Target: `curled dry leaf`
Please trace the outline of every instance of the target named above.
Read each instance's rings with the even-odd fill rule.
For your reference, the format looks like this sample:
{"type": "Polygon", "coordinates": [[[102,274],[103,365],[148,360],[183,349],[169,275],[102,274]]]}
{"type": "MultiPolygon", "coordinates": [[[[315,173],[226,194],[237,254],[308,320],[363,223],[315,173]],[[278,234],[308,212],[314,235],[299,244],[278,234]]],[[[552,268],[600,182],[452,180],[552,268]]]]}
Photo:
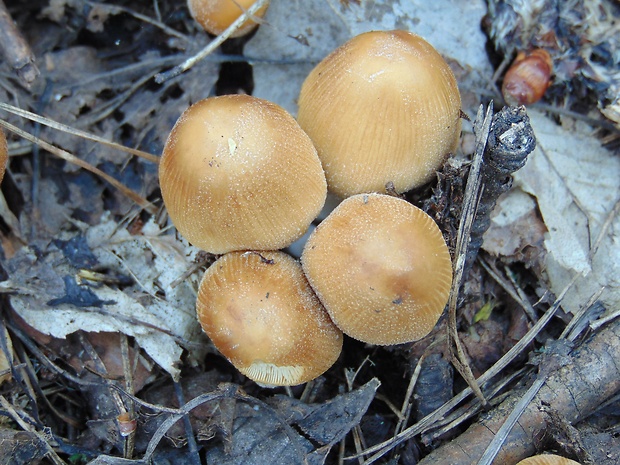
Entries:
{"type": "MultiPolygon", "coordinates": [[[[620,158],[601,146],[587,126],[580,124],[573,127],[571,120],[564,120],[565,128],[540,113],[531,110],[530,116],[538,141],[538,145],[525,167],[515,174],[515,186],[534,197],[548,233],[544,235],[544,247],[547,253],[546,274],[543,279],[548,281],[551,290],[558,296],[576,272],[582,276],[564,298],[563,306],[572,311],[576,310],[601,288],[606,287],[600,299],[608,309],[617,309],[620,304],[620,248],[618,244],[618,232],[620,228],[620,216],[613,216],[614,208],[620,200],[620,185],[617,180],[620,169],[620,158]],[[605,227],[608,217],[612,222],[605,227]]],[[[520,195],[515,190],[509,196],[520,195]]],[[[530,227],[541,228],[534,223],[530,227]]]]}
{"type": "Polygon", "coordinates": [[[159,228],[152,223],[145,225],[141,235],[132,236],[115,222],[104,218],[100,225],[88,228],[86,242],[100,267],[116,278],[122,277],[123,289],[119,289],[119,281],[103,282],[79,277],[74,258],[67,257],[56,244],[41,244],[38,256],[32,248],[24,247],[6,264],[10,280],[2,282],[2,288],[14,291],[10,298],[13,307],[26,323],[42,333],[61,338],[78,330],[101,332],[121,332],[134,337],[151,358],[174,377],[179,375],[178,362],[184,346],[196,356],[206,350],[192,343],[201,340],[201,332],[194,313],[195,295],[190,281],[186,280],[175,287],[170,286],[187,268],[188,260],[196,251],[183,245],[172,236],[161,235],[159,228]],[[127,278],[132,284],[127,288],[127,278]]]}

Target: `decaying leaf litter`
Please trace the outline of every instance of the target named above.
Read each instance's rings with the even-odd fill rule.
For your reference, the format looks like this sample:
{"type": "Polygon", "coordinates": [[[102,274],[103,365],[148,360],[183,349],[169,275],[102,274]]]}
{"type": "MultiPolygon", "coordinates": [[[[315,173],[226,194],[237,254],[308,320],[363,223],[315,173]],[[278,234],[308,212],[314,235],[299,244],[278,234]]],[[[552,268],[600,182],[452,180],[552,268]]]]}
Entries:
{"type": "MultiPolygon", "coordinates": [[[[554,450],[584,463],[618,463],[618,268],[620,261],[617,235],[620,188],[613,92],[617,83],[604,58],[618,47],[618,31],[600,26],[619,15],[614,2],[562,2],[563,23],[549,35],[544,21],[523,23],[517,38],[511,34],[508,2],[471,2],[464,11],[447,1],[428,6],[402,2],[343,2],[316,0],[290,6],[275,1],[259,31],[243,46],[230,42],[221,49],[236,55],[226,58],[216,51],[183,74],[155,85],[155,76],[190,57],[210,40],[194,25],[181,3],[110,4],[76,1],[6,5],[31,47],[41,74],[28,88],[4,60],[0,101],[129,147],[157,155],[176,118],[189,104],[209,95],[214,87],[242,88],[275,101],[293,112],[300,84],[311,67],[334,47],[361,31],[399,27],[422,34],[450,60],[463,92],[463,111],[473,118],[480,103],[493,99],[499,111],[501,99],[491,80],[495,67],[517,47],[539,46],[552,40],[561,66],[545,103],[527,109],[538,143],[526,167],[516,173],[512,189],[498,200],[478,258],[465,278],[454,316],[464,359],[492,413],[484,414],[463,378],[453,373],[446,318],[430,336],[416,343],[392,348],[367,347],[349,339],[339,362],[319,380],[291,390],[265,390],[242,378],[220,357],[201,334],[192,313],[195,285],[213,257],[202,255],[174,235],[160,209],[155,163],[3,111],[1,119],[61,148],[116,179],[146,202],[153,214],[96,175],[53,157],[22,137],[9,136],[11,163],[3,187],[3,330],[0,339],[12,380],[2,385],[3,437],[12,444],[6,460],[96,463],[184,462],[249,463],[304,463],[372,462],[413,463],[422,458],[433,463],[476,463],[496,445],[478,431],[500,428],[511,414],[526,428],[513,428],[499,451],[506,464],[539,450],[554,450]],[[221,83],[220,63],[226,60],[251,62],[254,82],[245,75],[237,82],[221,83]],[[493,39],[498,55],[487,55],[481,21],[493,39]],[[455,459],[450,450],[468,443],[467,456],[455,459]],[[568,396],[584,401],[564,408],[568,396]],[[522,413],[513,405],[531,398],[522,413]],[[436,24],[459,24],[467,27],[437,28],[436,24]],[[496,426],[478,422],[500,417],[496,426]],[[575,48],[580,36],[587,47],[575,48]],[[529,416],[544,409],[544,418],[529,416]]],[[[476,141],[471,130],[464,130],[461,155],[445,166],[436,184],[407,198],[431,212],[455,246],[471,156],[476,141]]],[[[548,2],[532,2],[533,6],[550,12],[548,2]]]]}

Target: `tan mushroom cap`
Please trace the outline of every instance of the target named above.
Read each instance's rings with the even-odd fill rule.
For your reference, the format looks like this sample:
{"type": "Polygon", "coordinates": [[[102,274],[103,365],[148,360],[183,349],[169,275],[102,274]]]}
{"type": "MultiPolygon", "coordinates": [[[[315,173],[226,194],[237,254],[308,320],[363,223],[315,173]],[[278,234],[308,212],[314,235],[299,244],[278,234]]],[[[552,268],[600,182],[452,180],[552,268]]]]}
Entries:
{"type": "Polygon", "coordinates": [[[405,192],[430,180],[448,155],[456,150],[460,134],[460,95],[454,75],[442,56],[427,42],[419,36],[403,31],[376,31],[362,34],[352,39],[334,51],[315,67],[303,84],[299,99],[298,121],[314,142],[324,167],[329,190],[343,197],[366,192],[385,192],[386,183],[392,182],[397,192],[405,192]]]}
{"type": "Polygon", "coordinates": [[[342,333],[332,322],[305,279],[299,262],[282,252],[234,252],[223,256],[207,270],[200,285],[197,302],[198,317],[203,329],[221,353],[242,373],[260,384],[276,386],[301,384],[317,377],[333,365],[341,353],[343,337],[342,333]]]}
{"type": "Polygon", "coordinates": [[[159,167],[159,178],[163,199],[171,219],[179,232],[190,242],[205,251],[218,254],[236,250],[269,250],[284,248],[303,235],[309,225],[321,210],[326,198],[326,181],[315,149],[312,143],[290,114],[276,104],[246,95],[229,95],[205,99],[193,105],[179,118],[167,140],[159,167]]]}
{"type": "Polygon", "coordinates": [[[452,276],[451,258],[447,246],[437,225],[426,213],[404,200],[380,194],[359,194],[344,200],[317,228],[306,243],[301,260],[308,280],[334,322],[345,334],[364,342],[381,345],[399,344],[420,339],[429,333],[438,321],[448,300],[452,276]]]}
{"type": "MultiPolygon", "coordinates": [[[[225,31],[243,12],[251,7],[258,0],[188,0],[187,2],[190,13],[195,20],[208,32],[214,35],[218,35],[225,31]]],[[[234,33],[230,37],[239,37],[248,33],[258,25],[255,21],[248,20],[234,33]]],[[[265,6],[259,9],[255,16],[260,17],[264,16],[268,6],[268,2],[265,6]]]]}
{"type": "Polygon", "coordinates": [[[549,454],[540,455],[531,457],[521,461],[516,465],[580,465],[579,463],[574,461],[557,455],[549,454]]]}
{"type": "Polygon", "coordinates": [[[6,138],[2,130],[0,130],[0,182],[2,182],[5,172],[8,161],[8,147],[6,138]]]}

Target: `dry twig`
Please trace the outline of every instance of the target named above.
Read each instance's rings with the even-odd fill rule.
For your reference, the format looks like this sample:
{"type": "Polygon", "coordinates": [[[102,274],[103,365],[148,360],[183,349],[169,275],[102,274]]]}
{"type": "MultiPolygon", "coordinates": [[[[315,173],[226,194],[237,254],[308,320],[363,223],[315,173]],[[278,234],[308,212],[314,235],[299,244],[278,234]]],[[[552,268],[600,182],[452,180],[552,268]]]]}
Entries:
{"type": "MultiPolygon", "coordinates": [[[[578,349],[565,358],[563,366],[541,366],[541,376],[544,380],[538,392],[524,410],[518,421],[518,427],[512,428],[495,459],[495,463],[514,463],[535,453],[533,437],[544,429],[551,412],[561,412],[563,417],[573,424],[586,417],[600,405],[601,401],[609,398],[620,390],[620,321],[615,321],[606,328],[598,332],[578,349]]],[[[479,422],[473,425],[462,435],[431,453],[421,461],[419,465],[427,465],[437,463],[449,463],[453,465],[470,464],[480,459],[484,450],[491,442],[508,416],[515,408],[522,394],[512,396],[479,422]]]]}
{"type": "Polygon", "coordinates": [[[136,193],[108,174],[64,150],[58,148],[6,122],[0,120],[0,126],[5,128],[17,134],[21,137],[33,143],[64,160],[82,168],[98,176],[106,181],[116,188],[133,201],[151,214],[157,214],[157,209],[150,202],[136,193]]]}
{"type": "Polygon", "coordinates": [[[252,18],[259,10],[267,4],[268,0],[258,0],[238,18],[221,34],[214,39],[204,48],[194,56],[188,59],[182,63],[167,71],[156,75],[154,80],[158,83],[162,83],[167,80],[177,76],[186,71],[210,54],[234,33],[248,18],[252,18]]]}

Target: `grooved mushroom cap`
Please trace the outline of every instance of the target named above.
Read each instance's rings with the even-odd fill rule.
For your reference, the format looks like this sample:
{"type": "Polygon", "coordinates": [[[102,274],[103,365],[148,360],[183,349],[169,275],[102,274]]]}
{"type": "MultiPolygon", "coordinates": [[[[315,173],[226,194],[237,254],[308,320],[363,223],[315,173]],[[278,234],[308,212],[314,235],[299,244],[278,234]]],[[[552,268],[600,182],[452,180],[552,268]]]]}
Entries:
{"type": "Polygon", "coordinates": [[[542,455],[534,456],[521,461],[516,465],[580,465],[579,463],[574,461],[557,455],[549,454],[544,454],[542,455]]]}
{"type": "Polygon", "coordinates": [[[308,280],[334,322],[345,334],[364,342],[381,345],[399,344],[420,339],[432,330],[442,313],[449,297],[452,275],[451,260],[447,246],[437,225],[426,213],[404,200],[380,194],[359,194],[344,200],[317,228],[307,242],[301,257],[302,265],[308,280]]]}
{"type": "Polygon", "coordinates": [[[325,372],[337,360],[342,348],[342,332],[335,327],[305,279],[300,265],[294,259],[282,252],[234,252],[223,256],[207,270],[200,285],[197,302],[198,317],[203,329],[221,353],[242,373],[256,382],[266,385],[297,385],[315,378],[325,372]]]}
{"type": "Polygon", "coordinates": [[[218,254],[236,250],[264,250],[285,248],[302,235],[323,206],[326,196],[326,184],[324,174],[312,142],[295,121],[284,109],[270,102],[246,95],[229,95],[205,99],[193,105],[179,118],[167,140],[160,163],[159,176],[163,199],[169,214],[178,231],[190,242],[205,251],[218,254]]]}
{"type": "Polygon", "coordinates": [[[329,190],[343,197],[366,192],[385,192],[386,183],[392,182],[397,192],[405,192],[430,180],[448,155],[456,149],[460,133],[460,95],[454,75],[445,61],[433,47],[419,36],[403,31],[376,31],[362,34],[352,39],[334,51],[315,67],[303,84],[299,99],[298,122],[315,143],[325,171],[329,190]]]}
{"type": "Polygon", "coordinates": [[[2,181],[5,173],[6,168],[8,161],[8,147],[6,139],[3,132],[0,129],[0,182],[2,181]]]}
{"type": "MultiPolygon", "coordinates": [[[[188,0],[187,2],[190,13],[195,20],[208,32],[214,35],[218,35],[225,31],[243,12],[251,7],[258,0],[188,0]]],[[[234,33],[230,37],[239,37],[248,33],[258,25],[254,21],[248,20],[234,33]]],[[[268,6],[268,2],[265,6],[259,9],[255,16],[260,17],[264,16],[268,6]]]]}

